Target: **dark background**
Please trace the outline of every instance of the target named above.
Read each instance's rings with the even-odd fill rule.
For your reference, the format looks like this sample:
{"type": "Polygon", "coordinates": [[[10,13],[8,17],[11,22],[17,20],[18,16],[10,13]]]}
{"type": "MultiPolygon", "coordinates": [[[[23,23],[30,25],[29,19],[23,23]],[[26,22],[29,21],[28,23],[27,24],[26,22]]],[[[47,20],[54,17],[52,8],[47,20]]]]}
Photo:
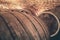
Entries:
{"type": "Polygon", "coordinates": [[[52,40],[60,40],[60,30],[59,33],[55,36],[49,39],[52,40]]]}

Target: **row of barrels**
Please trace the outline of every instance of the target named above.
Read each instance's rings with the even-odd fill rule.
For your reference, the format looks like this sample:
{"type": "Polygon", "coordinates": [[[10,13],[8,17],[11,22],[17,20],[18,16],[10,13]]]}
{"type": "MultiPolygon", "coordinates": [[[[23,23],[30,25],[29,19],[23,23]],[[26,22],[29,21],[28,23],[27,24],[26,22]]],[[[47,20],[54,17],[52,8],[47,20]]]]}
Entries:
{"type": "Polygon", "coordinates": [[[32,14],[27,14],[27,12],[23,11],[18,11],[14,10],[16,11],[12,10],[1,9],[0,12],[0,40],[49,40],[50,36],[49,31],[47,25],[45,25],[45,23],[40,19],[35,16],[31,15],[32,14]]]}

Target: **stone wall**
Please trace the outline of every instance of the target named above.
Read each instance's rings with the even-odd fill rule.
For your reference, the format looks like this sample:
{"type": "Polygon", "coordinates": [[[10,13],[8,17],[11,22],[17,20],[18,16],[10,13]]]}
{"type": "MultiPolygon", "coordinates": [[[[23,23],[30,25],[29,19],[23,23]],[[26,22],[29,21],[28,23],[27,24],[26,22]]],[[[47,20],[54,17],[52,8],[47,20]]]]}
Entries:
{"type": "MultiPolygon", "coordinates": [[[[36,12],[38,13],[35,15],[39,15],[39,13],[44,11],[47,10],[54,8],[56,6],[60,5],[60,0],[0,0],[0,8],[13,9],[21,9],[27,7],[25,8],[30,8],[31,6],[35,8],[36,9],[38,9],[33,12],[37,13],[36,12]]],[[[34,9],[33,8],[33,10],[34,10],[34,9]]]]}

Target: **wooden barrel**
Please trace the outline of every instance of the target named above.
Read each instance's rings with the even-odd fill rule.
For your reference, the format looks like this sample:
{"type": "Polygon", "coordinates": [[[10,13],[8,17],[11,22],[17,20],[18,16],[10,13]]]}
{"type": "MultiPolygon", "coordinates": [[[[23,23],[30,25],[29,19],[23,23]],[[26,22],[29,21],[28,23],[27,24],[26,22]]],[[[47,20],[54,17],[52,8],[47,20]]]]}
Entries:
{"type": "Polygon", "coordinates": [[[39,19],[36,17],[31,15],[25,14],[25,12],[20,11],[22,12],[20,12],[8,10],[7,11],[5,10],[0,10],[0,40],[49,40],[49,36],[50,38],[47,26],[43,23],[41,19],[39,19]],[[40,21],[39,22],[39,20],[40,20],[40,21]]]}
{"type": "Polygon", "coordinates": [[[46,11],[39,14],[41,15],[37,16],[44,21],[42,22],[45,22],[46,26],[47,25],[50,32],[51,37],[55,36],[59,31],[59,21],[56,15],[55,16],[52,12],[46,11]]]}

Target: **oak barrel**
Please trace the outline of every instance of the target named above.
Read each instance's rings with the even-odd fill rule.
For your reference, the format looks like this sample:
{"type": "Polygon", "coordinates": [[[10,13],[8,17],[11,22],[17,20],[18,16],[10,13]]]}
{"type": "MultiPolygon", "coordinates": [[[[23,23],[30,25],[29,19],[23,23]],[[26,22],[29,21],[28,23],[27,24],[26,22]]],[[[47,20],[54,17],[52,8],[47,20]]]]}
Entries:
{"type": "Polygon", "coordinates": [[[14,11],[11,10],[7,10],[7,12],[4,8],[4,10],[0,10],[0,40],[49,40],[50,34],[49,36],[49,32],[47,26],[43,23],[41,19],[39,19],[35,16],[27,14],[26,13],[22,11],[21,12],[19,11],[20,12],[17,11],[12,10],[14,11]]]}

